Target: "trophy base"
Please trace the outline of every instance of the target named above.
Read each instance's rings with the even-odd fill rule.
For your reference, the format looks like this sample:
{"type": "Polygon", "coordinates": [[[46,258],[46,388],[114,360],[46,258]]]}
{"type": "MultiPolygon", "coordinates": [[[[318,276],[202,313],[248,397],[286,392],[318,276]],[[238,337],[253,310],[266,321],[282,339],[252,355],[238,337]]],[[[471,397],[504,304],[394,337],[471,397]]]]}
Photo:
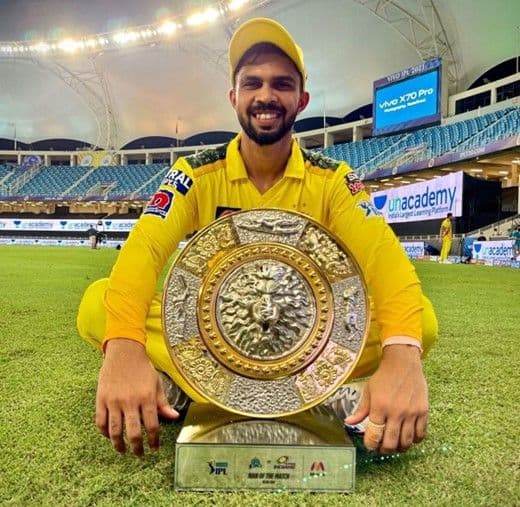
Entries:
{"type": "Polygon", "coordinates": [[[175,451],[175,489],[180,490],[262,490],[271,491],[352,492],[355,484],[355,466],[356,450],[339,419],[329,409],[320,406],[298,414],[271,420],[253,419],[228,412],[209,404],[191,403],[183,427],[177,439],[175,451]]]}

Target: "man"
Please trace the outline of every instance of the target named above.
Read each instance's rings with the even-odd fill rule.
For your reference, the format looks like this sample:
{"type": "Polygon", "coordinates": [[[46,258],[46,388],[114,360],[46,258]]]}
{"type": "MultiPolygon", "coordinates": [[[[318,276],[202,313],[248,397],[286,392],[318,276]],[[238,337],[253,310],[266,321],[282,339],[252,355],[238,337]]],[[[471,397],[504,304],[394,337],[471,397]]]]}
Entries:
{"type": "Polygon", "coordinates": [[[452,212],[448,213],[446,218],[442,221],[439,233],[442,245],[439,260],[440,263],[448,263],[447,258],[449,254],[451,247],[453,234],[452,231],[452,212]]]}
{"type": "Polygon", "coordinates": [[[102,244],[105,239],[104,229],[104,225],[102,220],[98,220],[96,227],[96,232],[97,230],[96,237],[96,244],[102,244]]]}
{"type": "Polygon", "coordinates": [[[242,128],[241,133],[226,146],[177,160],[126,241],[109,279],[96,282],[86,291],[78,316],[78,327],[83,337],[104,350],[105,356],[100,373],[96,405],[96,424],[118,452],[125,451],[124,431],[135,455],[143,454],[141,428],[143,423],[151,447],[158,447],[158,414],[173,419],[179,415],[166,402],[155,368],[175,378],[161,330],[160,294],[154,294],[157,277],[178,244],[187,234],[200,229],[222,215],[238,209],[274,207],[300,211],[322,223],[343,240],[360,264],[372,294],[377,322],[372,322],[370,336],[353,375],[357,378],[372,374],[357,412],[346,421],[354,425],[370,417],[364,440],[368,448],[387,453],[397,449],[405,450],[423,438],[426,432],[428,405],[427,388],[421,365],[421,351],[429,348],[436,337],[436,319],[428,301],[423,298],[415,271],[391,230],[371,204],[361,182],[346,164],[300,149],[291,132],[296,117],[309,103],[309,94],[305,88],[306,76],[302,52],[287,31],[275,21],[261,18],[247,21],[234,33],[229,50],[232,86],[228,97],[242,128]]]}
{"type": "Polygon", "coordinates": [[[520,225],[515,226],[517,227],[511,230],[510,237],[513,241],[512,242],[512,260],[518,260],[518,258],[520,254],[520,225]]]}
{"type": "Polygon", "coordinates": [[[93,226],[95,225],[91,225],[87,231],[87,236],[88,234],[91,249],[96,249],[97,247],[97,229],[93,226]]]}

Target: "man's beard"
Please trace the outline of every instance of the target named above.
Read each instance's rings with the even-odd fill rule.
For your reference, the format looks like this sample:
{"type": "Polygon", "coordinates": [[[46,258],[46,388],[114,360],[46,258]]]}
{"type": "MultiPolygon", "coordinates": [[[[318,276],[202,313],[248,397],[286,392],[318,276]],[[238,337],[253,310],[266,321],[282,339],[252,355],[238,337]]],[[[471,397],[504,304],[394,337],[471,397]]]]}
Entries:
{"type": "Polygon", "coordinates": [[[260,146],[271,145],[282,139],[287,133],[291,131],[296,119],[296,113],[286,118],[286,109],[277,104],[272,104],[256,103],[247,109],[247,115],[238,115],[238,119],[241,126],[247,136],[260,146]],[[261,112],[266,113],[279,113],[282,121],[278,129],[273,131],[267,132],[255,129],[251,120],[254,115],[261,112]]]}

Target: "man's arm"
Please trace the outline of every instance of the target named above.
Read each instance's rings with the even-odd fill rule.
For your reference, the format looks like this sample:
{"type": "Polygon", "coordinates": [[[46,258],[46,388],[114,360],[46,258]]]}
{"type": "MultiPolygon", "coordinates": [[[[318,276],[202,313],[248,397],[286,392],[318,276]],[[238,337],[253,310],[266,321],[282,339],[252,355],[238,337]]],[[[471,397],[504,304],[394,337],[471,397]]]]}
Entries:
{"type": "Polygon", "coordinates": [[[448,228],[445,223],[445,221],[444,220],[441,224],[439,235],[441,240],[446,236],[448,232],[448,228]]]}
{"type": "MultiPolygon", "coordinates": [[[[154,295],[159,274],[181,239],[195,228],[197,214],[193,188],[179,192],[174,185],[163,183],[150,202],[125,243],[111,274],[105,296],[105,306],[107,310],[107,324],[105,340],[103,346],[105,357],[100,373],[96,401],[96,423],[101,432],[112,441],[114,448],[119,452],[126,452],[124,437],[125,432],[132,451],[139,456],[143,454],[142,423],[147,434],[150,447],[155,448],[159,445],[158,414],[170,418],[178,418],[178,413],[167,404],[158,375],[148,359],[145,348],[146,336],[145,325],[150,303],[154,295]]],[[[192,170],[182,158],[175,165],[175,169],[188,173],[192,170]]]]}
{"type": "Polygon", "coordinates": [[[391,229],[370,202],[369,196],[363,191],[352,192],[343,182],[345,170],[338,169],[330,199],[330,227],[347,245],[362,268],[371,295],[374,301],[383,349],[383,354],[379,367],[368,382],[365,396],[357,412],[347,420],[347,424],[356,424],[368,416],[373,424],[365,435],[365,443],[368,448],[389,452],[399,449],[405,450],[415,441],[420,441],[425,436],[428,407],[427,387],[420,360],[420,348],[422,337],[422,296],[419,281],[413,267],[391,229]],[[397,344],[384,346],[387,339],[390,343],[396,339],[403,338],[418,346],[397,344]],[[385,424],[381,443],[374,441],[383,427],[372,426],[385,424]]]}

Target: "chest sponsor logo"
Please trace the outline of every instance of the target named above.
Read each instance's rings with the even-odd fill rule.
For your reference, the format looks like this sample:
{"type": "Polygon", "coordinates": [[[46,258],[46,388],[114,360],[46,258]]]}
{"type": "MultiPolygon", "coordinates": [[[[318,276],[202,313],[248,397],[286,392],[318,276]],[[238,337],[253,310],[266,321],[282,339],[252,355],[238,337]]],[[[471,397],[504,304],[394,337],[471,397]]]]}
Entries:
{"type": "Polygon", "coordinates": [[[165,190],[160,190],[153,195],[145,210],[143,214],[155,215],[164,218],[166,217],[174,199],[174,195],[172,192],[165,190]]]}
{"type": "Polygon", "coordinates": [[[215,215],[215,219],[217,219],[221,217],[226,216],[238,211],[241,211],[241,208],[217,206],[215,215]]]}
{"type": "Polygon", "coordinates": [[[345,175],[345,182],[347,187],[351,194],[351,195],[355,195],[365,189],[364,183],[360,180],[358,175],[352,172],[345,175]]]}
{"type": "Polygon", "coordinates": [[[179,170],[175,169],[170,169],[163,180],[163,184],[172,186],[180,193],[185,196],[191,187],[193,182],[191,178],[183,172],[179,170]]]}

